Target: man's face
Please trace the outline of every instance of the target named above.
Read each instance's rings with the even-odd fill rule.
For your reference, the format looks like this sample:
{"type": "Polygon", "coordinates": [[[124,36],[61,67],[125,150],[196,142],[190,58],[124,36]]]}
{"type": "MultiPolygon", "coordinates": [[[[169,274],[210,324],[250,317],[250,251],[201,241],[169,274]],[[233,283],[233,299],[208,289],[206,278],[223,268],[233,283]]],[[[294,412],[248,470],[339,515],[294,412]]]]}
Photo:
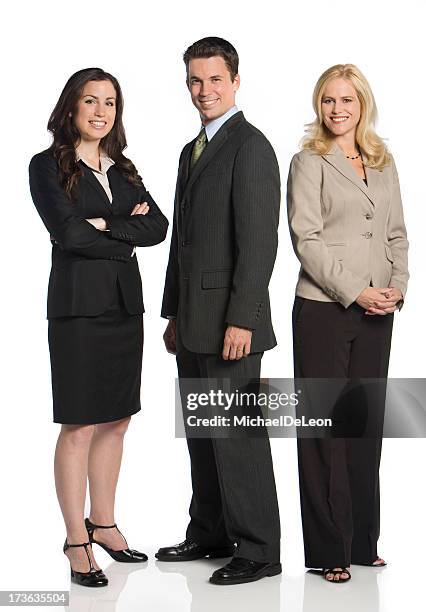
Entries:
{"type": "Polygon", "coordinates": [[[202,58],[192,59],[189,61],[187,82],[193,103],[200,113],[203,125],[205,125],[224,114],[235,105],[235,95],[240,83],[239,75],[236,75],[233,82],[227,66],[224,60],[221,56],[214,56],[209,58],[202,58]]]}

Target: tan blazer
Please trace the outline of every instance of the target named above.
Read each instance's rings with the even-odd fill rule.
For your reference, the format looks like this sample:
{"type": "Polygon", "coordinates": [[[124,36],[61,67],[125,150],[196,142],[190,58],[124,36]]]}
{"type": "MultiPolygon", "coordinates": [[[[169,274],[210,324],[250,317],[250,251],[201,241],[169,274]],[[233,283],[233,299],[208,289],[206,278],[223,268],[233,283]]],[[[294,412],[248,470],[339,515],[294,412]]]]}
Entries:
{"type": "Polygon", "coordinates": [[[292,158],[288,181],[288,216],[293,246],[301,266],[295,295],[318,301],[339,301],[346,309],[370,283],[375,287],[393,286],[400,289],[405,297],[409,275],[407,267],[407,257],[408,245],[402,207],[398,177],[394,161],[381,171],[365,167],[368,187],[357,174],[338,146],[334,144],[329,154],[319,155],[304,149],[292,158]]]}

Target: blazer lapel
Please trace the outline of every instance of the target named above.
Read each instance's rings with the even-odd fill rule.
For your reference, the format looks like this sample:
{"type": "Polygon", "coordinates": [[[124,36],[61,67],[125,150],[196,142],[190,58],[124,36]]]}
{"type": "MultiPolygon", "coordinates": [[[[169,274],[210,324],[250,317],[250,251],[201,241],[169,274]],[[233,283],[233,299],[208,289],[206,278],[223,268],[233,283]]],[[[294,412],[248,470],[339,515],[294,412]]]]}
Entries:
{"type": "MultiPolygon", "coordinates": [[[[224,144],[228,138],[232,128],[245,118],[243,114],[240,110],[225,122],[207,145],[192,171],[189,175],[182,197],[183,200],[186,197],[192,186],[202,172],[212,160],[216,154],[224,144]]],[[[191,145],[188,162],[188,169],[192,149],[191,145]]]]}
{"type": "MultiPolygon", "coordinates": [[[[383,189],[382,172],[374,168],[371,168],[367,166],[364,166],[365,170],[368,187],[367,188],[367,194],[370,198],[370,199],[376,206],[383,197],[383,189]]],[[[366,157],[363,153],[362,155],[364,163],[367,161],[366,157]]]]}
{"type": "Polygon", "coordinates": [[[183,153],[182,158],[179,177],[179,181],[181,188],[181,194],[185,190],[188,180],[190,168],[190,161],[192,149],[195,142],[196,138],[194,140],[187,144],[183,153]]]}
{"type": "Polygon", "coordinates": [[[227,139],[228,133],[224,125],[216,134],[214,137],[207,145],[188,178],[183,195],[183,200],[190,190],[193,184],[203,170],[209,163],[217,152],[225,142],[227,139]]]}
{"type": "Polygon", "coordinates": [[[192,148],[195,142],[195,139],[186,145],[183,151],[178,173],[175,201],[176,213],[176,218],[178,235],[181,235],[182,219],[182,213],[181,204],[187,183],[189,174],[190,157],[191,157],[192,148]]]}
{"type": "MultiPolygon", "coordinates": [[[[88,183],[93,189],[97,194],[103,202],[107,208],[110,213],[111,211],[111,204],[106,193],[104,189],[98,180],[94,175],[91,169],[87,167],[83,162],[82,164],[83,168],[85,177],[88,183]]],[[[112,185],[111,190],[112,192],[112,185]]]]}
{"type": "MultiPolygon", "coordinates": [[[[124,185],[131,187],[131,184],[127,182],[114,165],[108,169],[107,174],[111,192],[113,198],[111,203],[106,195],[104,190],[100,184],[99,185],[104,193],[102,194],[106,196],[106,202],[110,210],[112,209],[116,211],[119,207],[120,203],[120,194],[122,191],[124,185]]],[[[99,183],[95,176],[92,177],[99,183]]]]}
{"type": "Polygon", "coordinates": [[[355,185],[363,192],[373,205],[376,204],[374,196],[374,187],[376,186],[377,172],[366,167],[366,176],[368,185],[366,185],[363,179],[358,176],[355,170],[347,160],[339,147],[334,143],[330,151],[322,156],[326,161],[332,165],[344,176],[355,185]]]}

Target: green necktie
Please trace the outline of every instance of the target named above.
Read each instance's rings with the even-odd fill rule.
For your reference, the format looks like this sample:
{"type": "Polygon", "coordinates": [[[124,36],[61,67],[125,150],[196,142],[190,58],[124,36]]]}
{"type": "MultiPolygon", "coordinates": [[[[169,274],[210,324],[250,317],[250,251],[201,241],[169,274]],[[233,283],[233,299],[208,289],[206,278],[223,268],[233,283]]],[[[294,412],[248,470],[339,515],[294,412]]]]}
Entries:
{"type": "Polygon", "coordinates": [[[192,171],[195,165],[199,159],[207,144],[207,139],[204,127],[200,132],[194,144],[191,157],[190,166],[190,170],[192,171]]]}

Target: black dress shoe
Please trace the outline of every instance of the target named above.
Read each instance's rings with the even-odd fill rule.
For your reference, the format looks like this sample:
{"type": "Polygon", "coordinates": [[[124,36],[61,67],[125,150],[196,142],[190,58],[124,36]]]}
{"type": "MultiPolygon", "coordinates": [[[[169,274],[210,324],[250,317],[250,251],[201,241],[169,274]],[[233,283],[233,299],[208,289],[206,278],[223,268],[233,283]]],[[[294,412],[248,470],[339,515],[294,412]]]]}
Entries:
{"type": "Polygon", "coordinates": [[[202,546],[196,543],[185,540],[184,542],[168,547],[164,547],[159,549],[155,556],[159,561],[191,561],[207,557],[212,558],[222,558],[234,555],[235,549],[233,545],[221,547],[210,547],[202,546]]]}
{"type": "Polygon", "coordinates": [[[90,570],[87,572],[80,572],[73,570],[71,565],[71,581],[82,586],[91,587],[103,587],[108,585],[108,580],[102,570],[95,570],[87,549],[87,547],[91,544],[88,542],[80,544],[68,544],[66,539],[62,551],[65,553],[69,548],[84,547],[89,563],[90,570]]]}
{"type": "Polygon", "coordinates": [[[86,517],[85,523],[89,536],[90,543],[95,543],[102,547],[116,562],[133,563],[145,562],[149,559],[146,554],[133,549],[128,548],[119,550],[113,550],[103,543],[94,539],[93,534],[95,529],[103,529],[116,528],[125,540],[124,536],[118,528],[116,524],[108,526],[94,524],[86,517]]]}
{"type": "Polygon", "coordinates": [[[228,564],[214,572],[210,579],[210,583],[221,585],[229,585],[253,582],[265,577],[278,575],[282,572],[281,563],[262,563],[238,557],[234,557],[228,564]]]}

